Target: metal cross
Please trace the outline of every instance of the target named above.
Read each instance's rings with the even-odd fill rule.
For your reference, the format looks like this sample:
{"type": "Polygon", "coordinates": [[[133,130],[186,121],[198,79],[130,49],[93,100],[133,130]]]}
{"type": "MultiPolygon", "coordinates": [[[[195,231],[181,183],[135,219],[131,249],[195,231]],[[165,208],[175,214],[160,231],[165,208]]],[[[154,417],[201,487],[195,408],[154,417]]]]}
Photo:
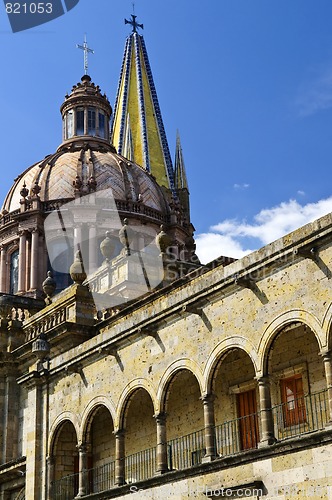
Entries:
{"type": "Polygon", "coordinates": [[[144,29],[144,25],[142,24],[138,24],[136,21],[137,16],[133,14],[131,15],[132,19],[133,20],[129,20],[125,19],[125,24],[129,24],[132,25],[133,29],[133,32],[137,32],[137,28],[141,28],[144,29]]]}
{"type": "Polygon", "coordinates": [[[84,36],[84,41],[83,45],[76,44],[76,48],[78,48],[84,51],[84,69],[85,75],[88,75],[88,53],[90,53],[94,54],[94,50],[90,49],[88,46],[86,38],[86,33],[84,36]]]}

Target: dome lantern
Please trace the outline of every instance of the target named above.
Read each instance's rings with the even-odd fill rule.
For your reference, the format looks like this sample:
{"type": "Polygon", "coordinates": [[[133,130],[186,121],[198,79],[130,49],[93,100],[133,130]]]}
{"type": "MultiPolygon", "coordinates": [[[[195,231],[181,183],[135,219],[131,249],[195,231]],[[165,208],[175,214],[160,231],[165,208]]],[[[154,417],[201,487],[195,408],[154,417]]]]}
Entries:
{"type": "Polygon", "coordinates": [[[60,109],[62,115],[63,127],[63,144],[66,145],[70,142],[91,139],[91,137],[100,141],[109,143],[109,123],[112,112],[111,106],[106,95],[101,93],[100,87],[92,82],[90,76],[86,74],[82,77],[80,82],[73,86],[72,91],[70,95],[66,95],[65,100],[60,109]]]}

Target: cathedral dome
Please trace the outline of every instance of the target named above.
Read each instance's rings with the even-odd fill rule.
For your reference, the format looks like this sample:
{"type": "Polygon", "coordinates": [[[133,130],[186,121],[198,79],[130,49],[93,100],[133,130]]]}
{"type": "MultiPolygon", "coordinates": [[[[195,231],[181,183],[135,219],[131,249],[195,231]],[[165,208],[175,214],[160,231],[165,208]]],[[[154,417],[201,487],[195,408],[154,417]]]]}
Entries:
{"type": "Polygon", "coordinates": [[[87,194],[93,191],[112,191],[114,199],[118,204],[119,211],[126,211],[126,203],[129,211],[133,210],[136,214],[148,212],[160,221],[167,216],[168,206],[163,192],[154,179],[152,175],[136,164],[115,153],[109,148],[101,148],[87,142],[79,147],[76,146],[68,150],[63,147],[54,154],[47,157],[29,168],[15,179],[14,184],[6,196],[3,207],[3,213],[19,210],[26,190],[26,198],[33,197],[37,188],[43,211],[48,212],[52,210],[55,201],[68,201],[74,199],[77,192],[81,195],[87,194]]]}

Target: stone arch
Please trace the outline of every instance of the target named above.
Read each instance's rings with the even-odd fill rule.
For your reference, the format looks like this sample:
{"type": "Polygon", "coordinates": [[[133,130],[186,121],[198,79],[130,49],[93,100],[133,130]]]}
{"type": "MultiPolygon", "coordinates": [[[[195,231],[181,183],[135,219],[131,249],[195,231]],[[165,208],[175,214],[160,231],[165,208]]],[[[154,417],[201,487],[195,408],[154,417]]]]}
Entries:
{"type": "Polygon", "coordinates": [[[326,336],[325,345],[328,350],[332,350],[332,301],[327,308],[323,319],[322,326],[323,332],[324,332],[326,336]]]}
{"type": "Polygon", "coordinates": [[[301,309],[295,309],[293,310],[287,311],[279,315],[268,325],[263,334],[260,342],[258,348],[259,359],[258,374],[262,376],[267,374],[268,354],[273,341],[279,332],[288,325],[295,323],[301,323],[309,327],[315,336],[320,350],[321,350],[325,343],[325,336],[320,323],[316,317],[311,313],[301,309]]]}
{"type": "Polygon", "coordinates": [[[91,419],[96,411],[102,406],[106,408],[109,412],[114,424],[116,418],[116,414],[115,407],[113,403],[110,399],[105,396],[97,396],[91,400],[84,410],[82,417],[82,424],[80,429],[79,440],[81,442],[88,441],[88,434],[90,431],[89,427],[91,424],[91,419]]]}
{"type": "Polygon", "coordinates": [[[157,396],[155,388],[151,383],[151,382],[143,378],[140,378],[130,381],[121,393],[117,406],[116,419],[115,417],[114,423],[115,429],[120,429],[123,427],[126,409],[127,406],[130,399],[133,395],[136,390],[140,389],[144,389],[148,393],[151,398],[154,409],[154,412],[156,412],[158,407],[157,400],[157,396]]]}
{"type": "Polygon", "coordinates": [[[201,395],[203,394],[204,382],[203,375],[199,367],[195,362],[188,358],[183,358],[177,360],[167,367],[161,378],[158,389],[157,393],[158,407],[158,411],[163,411],[165,406],[165,400],[167,393],[169,385],[177,372],[181,370],[185,369],[189,371],[193,374],[197,381],[200,389],[201,395]]]}
{"type": "Polygon", "coordinates": [[[50,450],[52,459],[51,479],[52,489],[55,496],[65,491],[69,498],[76,497],[78,490],[78,473],[79,469],[78,440],[78,433],[72,421],[67,418],[63,418],[55,428],[52,437],[50,450]]]}
{"type": "Polygon", "coordinates": [[[75,429],[76,433],[78,439],[80,435],[80,429],[81,423],[77,415],[72,412],[67,411],[62,413],[55,419],[50,428],[49,437],[49,443],[48,445],[49,455],[52,455],[57,438],[58,431],[61,426],[63,422],[70,421],[73,425],[75,429]]]}
{"type": "Polygon", "coordinates": [[[237,348],[243,351],[248,355],[252,362],[254,367],[255,373],[257,373],[257,368],[259,364],[258,354],[256,348],[250,340],[244,337],[234,336],[223,340],[218,344],[214,348],[211,352],[204,368],[204,392],[209,393],[211,392],[213,380],[216,368],[224,357],[233,349],[237,348]]]}

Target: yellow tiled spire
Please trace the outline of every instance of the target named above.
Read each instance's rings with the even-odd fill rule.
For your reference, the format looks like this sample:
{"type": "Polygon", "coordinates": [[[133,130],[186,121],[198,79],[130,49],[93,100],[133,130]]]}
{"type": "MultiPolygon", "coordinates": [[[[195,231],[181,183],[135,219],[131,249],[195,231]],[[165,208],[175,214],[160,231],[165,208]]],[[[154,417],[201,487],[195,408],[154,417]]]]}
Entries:
{"type": "Polygon", "coordinates": [[[153,174],[160,185],[170,189],[174,192],[174,173],[172,163],[155,87],[143,36],[137,33],[137,27],[143,28],[136,21],[136,16],[132,15],[132,21],[125,21],[133,26],[133,32],[127,37],[113,116],[111,139],[119,154],[126,156],[130,155],[134,161],[153,174]]]}

